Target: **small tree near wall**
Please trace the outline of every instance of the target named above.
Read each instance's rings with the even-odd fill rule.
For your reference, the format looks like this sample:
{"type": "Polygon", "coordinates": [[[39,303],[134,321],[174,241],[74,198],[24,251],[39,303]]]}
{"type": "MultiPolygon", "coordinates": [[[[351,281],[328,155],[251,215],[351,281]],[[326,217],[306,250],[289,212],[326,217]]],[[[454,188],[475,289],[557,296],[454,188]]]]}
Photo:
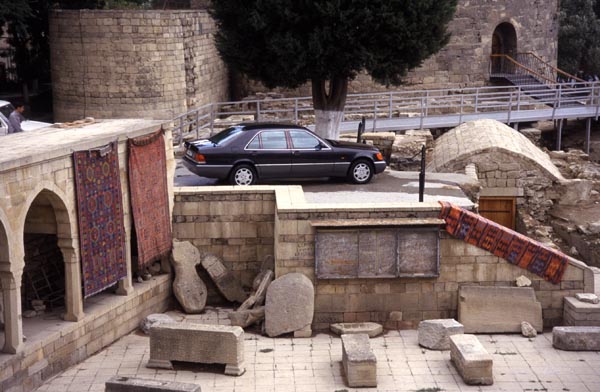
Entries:
{"type": "Polygon", "coordinates": [[[316,117],[316,131],[325,138],[336,139],[339,135],[338,129],[343,113],[349,81],[365,70],[376,81],[385,85],[400,85],[408,70],[418,67],[427,58],[441,49],[448,41],[447,25],[454,15],[457,0],[220,0],[212,2],[211,12],[218,25],[216,44],[223,59],[231,68],[265,84],[269,88],[279,87],[294,88],[310,81],[316,117]]]}

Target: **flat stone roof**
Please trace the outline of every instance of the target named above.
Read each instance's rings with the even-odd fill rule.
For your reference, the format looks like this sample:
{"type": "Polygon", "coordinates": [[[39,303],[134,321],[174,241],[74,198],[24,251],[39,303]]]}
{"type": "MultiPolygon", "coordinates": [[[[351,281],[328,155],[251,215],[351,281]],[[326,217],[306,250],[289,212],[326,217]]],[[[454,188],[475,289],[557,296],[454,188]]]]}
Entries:
{"type": "Polygon", "coordinates": [[[95,148],[106,144],[114,140],[135,137],[159,130],[164,121],[140,119],[112,119],[108,120],[98,120],[94,123],[71,128],[60,128],[53,126],[0,137],[0,173],[17,167],[31,164],[71,154],[75,151],[95,148]]]}

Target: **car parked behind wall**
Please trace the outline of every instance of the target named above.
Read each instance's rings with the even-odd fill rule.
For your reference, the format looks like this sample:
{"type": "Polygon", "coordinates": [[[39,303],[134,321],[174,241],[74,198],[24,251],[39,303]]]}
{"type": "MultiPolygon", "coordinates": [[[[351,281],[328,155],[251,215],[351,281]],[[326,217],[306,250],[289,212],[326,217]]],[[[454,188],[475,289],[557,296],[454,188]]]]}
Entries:
{"type": "Polygon", "coordinates": [[[183,163],[188,170],[202,177],[228,179],[232,185],[251,185],[260,180],[273,179],[332,177],[344,177],[357,184],[369,183],[373,176],[385,170],[386,162],[378,149],[370,145],[323,139],[306,128],[294,125],[267,123],[247,123],[228,128],[210,138],[187,142],[183,163]]]}

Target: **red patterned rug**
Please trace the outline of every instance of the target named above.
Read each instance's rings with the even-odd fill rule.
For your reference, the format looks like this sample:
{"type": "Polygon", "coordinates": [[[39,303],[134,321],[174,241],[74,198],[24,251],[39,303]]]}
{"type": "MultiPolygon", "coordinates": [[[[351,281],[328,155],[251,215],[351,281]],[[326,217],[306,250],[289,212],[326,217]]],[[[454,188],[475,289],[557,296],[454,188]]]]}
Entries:
{"type": "Polygon", "coordinates": [[[165,144],[162,130],[151,135],[128,140],[129,152],[129,182],[134,223],[136,233],[138,257],[138,268],[140,272],[152,262],[167,254],[171,250],[172,242],[167,183],[165,144]]]}
{"type": "Polygon", "coordinates": [[[81,255],[84,285],[84,296],[88,297],[101,291],[125,277],[127,272],[126,264],[125,237],[123,222],[123,208],[118,158],[118,145],[116,141],[102,148],[90,150],[74,152],[75,178],[81,255]]]}
{"type": "Polygon", "coordinates": [[[446,222],[445,229],[449,234],[470,244],[486,250],[506,260],[512,264],[516,265],[540,276],[546,280],[556,284],[560,282],[568,264],[568,257],[559,251],[550,248],[536,241],[474,213],[447,202],[440,201],[442,209],[439,217],[446,222]]]}

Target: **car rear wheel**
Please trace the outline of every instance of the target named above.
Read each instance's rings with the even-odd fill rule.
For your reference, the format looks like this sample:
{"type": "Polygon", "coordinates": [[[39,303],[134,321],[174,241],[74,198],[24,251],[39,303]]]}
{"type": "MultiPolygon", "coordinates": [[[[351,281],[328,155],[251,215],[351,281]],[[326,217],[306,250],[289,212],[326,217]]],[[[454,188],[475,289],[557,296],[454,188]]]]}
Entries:
{"type": "Polygon", "coordinates": [[[251,166],[246,164],[242,164],[235,167],[230,174],[229,180],[232,185],[254,185],[257,181],[257,175],[255,169],[251,166]]]}
{"type": "Polygon", "coordinates": [[[348,173],[348,179],[352,182],[356,184],[366,184],[372,179],[374,171],[373,165],[369,162],[364,160],[360,160],[352,163],[352,164],[348,173]]]}

